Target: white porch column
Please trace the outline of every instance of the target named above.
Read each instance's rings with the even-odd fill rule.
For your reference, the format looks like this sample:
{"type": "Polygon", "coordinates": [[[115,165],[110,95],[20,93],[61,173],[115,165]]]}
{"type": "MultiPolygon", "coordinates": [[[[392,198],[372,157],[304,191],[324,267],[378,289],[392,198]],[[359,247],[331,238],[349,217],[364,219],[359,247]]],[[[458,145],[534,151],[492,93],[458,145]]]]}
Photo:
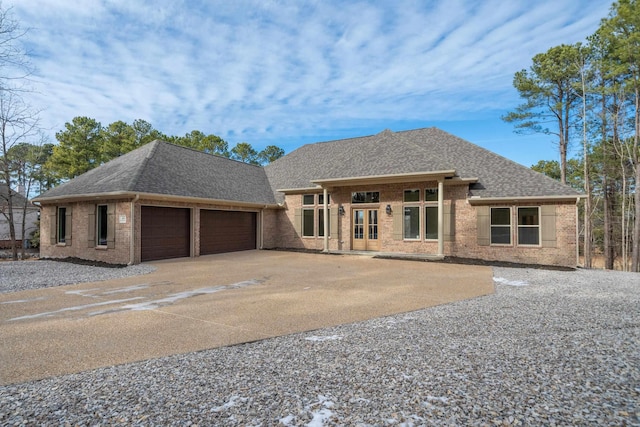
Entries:
{"type": "Polygon", "coordinates": [[[444,256],[444,214],[443,203],[444,197],[443,193],[444,183],[444,178],[439,178],[438,181],[438,251],[437,256],[444,256]]]}
{"type": "Polygon", "coordinates": [[[324,229],[323,244],[323,252],[329,252],[329,244],[328,240],[329,236],[329,225],[328,202],[328,192],[327,188],[323,188],[323,225],[324,229]]]}

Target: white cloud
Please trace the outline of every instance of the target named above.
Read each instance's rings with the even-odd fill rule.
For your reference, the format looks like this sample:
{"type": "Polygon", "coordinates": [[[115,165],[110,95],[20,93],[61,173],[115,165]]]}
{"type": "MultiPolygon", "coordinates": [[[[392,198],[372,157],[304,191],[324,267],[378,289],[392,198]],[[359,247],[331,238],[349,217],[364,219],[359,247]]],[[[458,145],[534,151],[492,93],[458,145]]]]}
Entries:
{"type": "Polygon", "coordinates": [[[90,116],[106,124],[118,120],[145,119],[167,134],[183,134],[194,129],[222,136],[232,144],[244,139],[258,148],[281,138],[324,134],[328,128],[337,131],[365,128],[375,123],[440,120],[453,117],[471,117],[514,107],[518,101],[510,82],[514,72],[529,66],[532,56],[560,43],[575,43],[594,31],[609,9],[599,1],[548,0],[536,2],[472,1],[402,2],[278,1],[113,1],[23,0],[13,8],[23,26],[33,28],[28,35],[28,48],[33,52],[38,92],[31,101],[46,108],[41,120],[55,132],[75,116],[90,116]]]}

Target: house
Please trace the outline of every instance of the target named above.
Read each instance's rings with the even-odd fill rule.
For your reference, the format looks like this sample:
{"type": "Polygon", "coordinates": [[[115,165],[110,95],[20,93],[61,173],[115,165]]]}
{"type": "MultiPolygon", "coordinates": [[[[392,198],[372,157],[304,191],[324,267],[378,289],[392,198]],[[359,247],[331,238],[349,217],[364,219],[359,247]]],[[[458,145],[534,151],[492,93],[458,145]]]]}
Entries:
{"type": "Polygon", "coordinates": [[[334,251],[368,251],[466,258],[574,267],[577,263],[577,206],[582,194],[541,174],[437,128],[428,128],[401,132],[383,131],[377,135],[305,145],[263,168],[157,141],[153,142],[109,162],[51,190],[34,199],[41,204],[41,257],[74,257],[123,264],[159,259],[192,256],[249,249],[282,248],[334,251]]]}
{"type": "MultiPolygon", "coordinates": [[[[38,228],[39,209],[27,200],[25,196],[11,189],[15,236],[17,247],[25,246],[30,248],[30,241],[32,233],[38,228]],[[24,236],[22,232],[23,216],[25,225],[24,236]]],[[[8,204],[8,195],[6,186],[0,187],[0,249],[11,248],[12,244],[9,221],[8,204]]]]}

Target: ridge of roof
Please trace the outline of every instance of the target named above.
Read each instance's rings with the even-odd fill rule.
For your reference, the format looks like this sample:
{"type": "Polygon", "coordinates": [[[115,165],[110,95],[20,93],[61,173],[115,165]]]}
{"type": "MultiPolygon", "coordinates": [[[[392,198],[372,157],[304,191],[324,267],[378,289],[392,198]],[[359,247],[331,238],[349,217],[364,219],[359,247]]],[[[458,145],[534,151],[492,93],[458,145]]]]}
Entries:
{"type": "Polygon", "coordinates": [[[156,140],[150,142],[151,147],[150,151],[147,155],[143,161],[138,167],[135,172],[132,176],[128,186],[127,187],[128,190],[132,190],[135,189],[139,179],[147,165],[150,159],[155,153],[159,144],[162,142],[156,139],[156,140]]]}
{"type": "Polygon", "coordinates": [[[297,149],[275,162],[265,167],[270,182],[277,195],[277,188],[306,188],[315,180],[326,181],[349,177],[354,178],[372,175],[380,176],[433,170],[455,170],[457,175],[463,178],[476,177],[478,182],[470,185],[470,194],[481,197],[513,197],[563,195],[580,195],[576,190],[503,156],[436,127],[424,128],[394,132],[387,129],[374,135],[309,144],[297,149]]]}

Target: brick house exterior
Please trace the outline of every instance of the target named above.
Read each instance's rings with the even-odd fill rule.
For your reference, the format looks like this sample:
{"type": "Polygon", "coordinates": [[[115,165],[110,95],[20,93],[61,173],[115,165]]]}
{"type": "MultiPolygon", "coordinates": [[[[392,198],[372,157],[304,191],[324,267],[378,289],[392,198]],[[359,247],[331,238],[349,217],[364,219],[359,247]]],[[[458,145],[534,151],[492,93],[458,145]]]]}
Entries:
{"type": "Polygon", "coordinates": [[[582,196],[569,187],[443,131],[431,128],[400,132],[385,131],[373,136],[306,145],[263,168],[155,141],[53,189],[37,198],[42,210],[41,231],[41,256],[46,257],[74,257],[128,265],[148,260],[248,249],[281,248],[332,251],[358,251],[430,255],[435,258],[452,257],[574,267],[577,263],[577,204],[582,196]]]}

